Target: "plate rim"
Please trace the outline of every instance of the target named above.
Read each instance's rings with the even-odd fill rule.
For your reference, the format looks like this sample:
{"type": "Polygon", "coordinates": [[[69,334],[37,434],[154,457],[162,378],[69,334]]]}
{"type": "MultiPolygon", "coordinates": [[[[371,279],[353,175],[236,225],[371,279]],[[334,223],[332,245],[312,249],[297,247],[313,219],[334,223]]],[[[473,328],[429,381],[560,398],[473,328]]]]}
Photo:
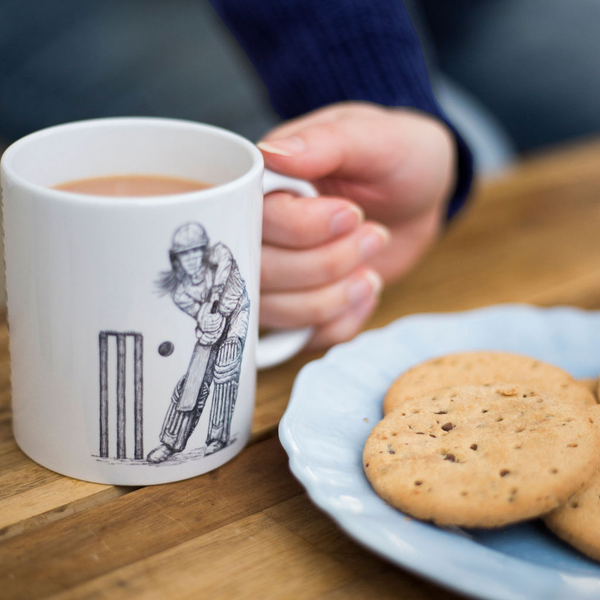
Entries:
{"type": "Polygon", "coordinates": [[[350,347],[359,348],[374,339],[389,335],[409,322],[434,319],[445,320],[474,315],[486,315],[492,317],[514,313],[543,315],[553,318],[562,316],[584,318],[594,315],[599,316],[600,311],[591,311],[570,306],[538,307],[521,303],[492,305],[463,311],[447,312],[420,313],[404,316],[383,327],[365,331],[350,341],[334,346],[324,356],[305,365],[297,375],[288,406],[279,424],[279,438],[289,458],[290,470],[306,490],[310,499],[342,528],[353,539],[384,559],[451,590],[477,598],[485,598],[491,600],[517,600],[535,597],[544,598],[565,598],[574,599],[573,593],[580,599],[597,598],[600,587],[600,578],[592,578],[598,581],[598,588],[587,592],[576,583],[579,577],[542,565],[529,563],[485,545],[478,545],[484,558],[489,555],[502,563],[500,568],[491,559],[486,566],[486,574],[473,578],[473,569],[465,565],[430,563],[425,564],[401,549],[392,554],[378,544],[377,536],[373,536],[362,527],[362,519],[333,506],[327,494],[323,493],[307,472],[308,468],[294,440],[293,423],[295,416],[301,413],[299,397],[310,379],[312,371],[335,359],[337,355],[350,347]],[[516,573],[524,570],[528,575],[527,580],[518,584],[519,590],[511,583],[506,587],[506,576],[510,575],[511,582],[516,573]],[[491,590],[482,597],[482,584],[493,587],[503,575],[504,589],[491,590]]]}

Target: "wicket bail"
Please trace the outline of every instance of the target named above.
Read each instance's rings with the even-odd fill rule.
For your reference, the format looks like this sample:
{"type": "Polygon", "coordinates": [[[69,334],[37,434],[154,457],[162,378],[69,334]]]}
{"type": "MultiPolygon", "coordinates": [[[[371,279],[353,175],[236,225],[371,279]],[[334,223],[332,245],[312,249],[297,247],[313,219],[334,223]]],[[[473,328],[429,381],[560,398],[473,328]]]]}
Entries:
{"type": "Polygon", "coordinates": [[[100,377],[100,457],[108,457],[109,431],[108,369],[108,336],[116,336],[117,354],[117,360],[116,443],[116,459],[127,459],[126,450],[126,337],[131,335],[134,339],[134,437],[135,443],[134,458],[141,461],[144,457],[143,444],[143,337],[141,333],[129,332],[102,331],[99,335],[100,377]]]}

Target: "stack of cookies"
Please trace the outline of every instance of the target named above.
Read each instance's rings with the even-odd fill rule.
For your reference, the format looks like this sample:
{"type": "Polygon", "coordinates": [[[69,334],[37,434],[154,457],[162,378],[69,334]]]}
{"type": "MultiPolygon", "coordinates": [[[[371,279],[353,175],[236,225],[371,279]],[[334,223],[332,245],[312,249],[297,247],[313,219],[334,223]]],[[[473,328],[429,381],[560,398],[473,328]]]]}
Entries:
{"type": "Polygon", "coordinates": [[[590,389],[560,369],[531,358],[501,352],[469,352],[433,359],[410,369],[395,381],[384,399],[384,418],[372,431],[366,443],[363,456],[365,472],[375,491],[391,505],[414,517],[445,525],[469,527],[497,527],[542,516],[549,527],[562,538],[595,559],[600,560],[600,407],[590,389]]]}

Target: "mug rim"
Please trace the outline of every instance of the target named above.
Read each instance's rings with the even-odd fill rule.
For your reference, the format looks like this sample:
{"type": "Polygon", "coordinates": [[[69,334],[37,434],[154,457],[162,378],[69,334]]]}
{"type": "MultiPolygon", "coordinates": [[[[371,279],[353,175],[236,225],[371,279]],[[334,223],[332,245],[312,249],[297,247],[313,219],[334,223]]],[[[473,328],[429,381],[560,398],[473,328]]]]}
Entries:
{"type": "Polygon", "coordinates": [[[178,202],[205,200],[243,186],[263,172],[264,162],[261,152],[252,142],[238,134],[217,126],[188,120],[162,117],[139,117],[123,116],[81,120],[56,125],[33,132],[12,143],[4,152],[0,161],[1,170],[11,182],[33,193],[42,194],[51,199],[69,203],[97,205],[120,205],[125,202],[130,206],[143,203],[143,206],[172,204],[178,202]],[[60,131],[65,131],[89,128],[103,127],[117,124],[129,125],[134,124],[147,124],[156,126],[185,128],[211,133],[234,142],[248,151],[252,159],[251,167],[241,176],[228,182],[199,190],[175,194],[146,196],[97,196],[56,189],[31,182],[16,172],[12,165],[12,158],[22,147],[60,131]]]}

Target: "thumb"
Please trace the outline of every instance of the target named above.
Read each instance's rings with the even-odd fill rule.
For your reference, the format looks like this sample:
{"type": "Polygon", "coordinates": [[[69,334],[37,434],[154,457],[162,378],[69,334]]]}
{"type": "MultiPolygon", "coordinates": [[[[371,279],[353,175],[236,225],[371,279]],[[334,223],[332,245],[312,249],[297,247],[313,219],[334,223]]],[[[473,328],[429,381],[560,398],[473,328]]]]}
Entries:
{"type": "Polygon", "coordinates": [[[402,120],[387,121],[361,118],[351,118],[331,122],[308,124],[300,127],[287,137],[268,137],[257,144],[263,153],[266,166],[272,170],[293,177],[314,181],[328,176],[347,177],[354,179],[369,179],[379,176],[389,168],[392,159],[396,169],[405,155],[407,136],[402,134],[402,120]]]}
{"type": "Polygon", "coordinates": [[[344,162],[344,150],[343,141],[335,127],[331,126],[312,125],[295,132],[293,136],[280,138],[268,139],[257,144],[258,148],[262,151],[266,167],[279,173],[293,177],[309,180],[321,179],[338,171],[344,162]]]}

